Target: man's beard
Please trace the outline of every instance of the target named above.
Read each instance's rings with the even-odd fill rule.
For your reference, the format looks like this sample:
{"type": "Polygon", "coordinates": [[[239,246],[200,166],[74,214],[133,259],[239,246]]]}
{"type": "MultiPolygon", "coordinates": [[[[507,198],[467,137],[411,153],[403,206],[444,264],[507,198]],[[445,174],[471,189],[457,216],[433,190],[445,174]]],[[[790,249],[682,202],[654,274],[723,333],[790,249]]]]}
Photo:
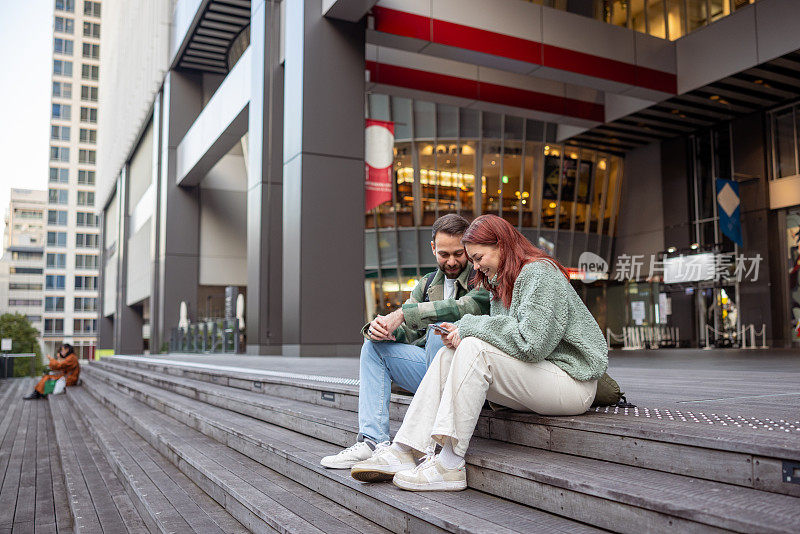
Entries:
{"type": "Polygon", "coordinates": [[[458,277],[467,267],[466,265],[462,267],[460,265],[453,270],[448,270],[446,266],[439,265],[439,267],[444,273],[447,278],[453,279],[458,277]]]}

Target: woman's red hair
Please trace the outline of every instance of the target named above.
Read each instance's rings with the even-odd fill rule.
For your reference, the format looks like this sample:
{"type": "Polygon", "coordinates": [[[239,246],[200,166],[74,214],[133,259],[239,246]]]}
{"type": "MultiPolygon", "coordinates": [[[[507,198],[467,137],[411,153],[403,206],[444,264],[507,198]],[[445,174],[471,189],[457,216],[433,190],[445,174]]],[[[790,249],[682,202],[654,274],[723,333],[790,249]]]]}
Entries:
{"type": "Polygon", "coordinates": [[[569,280],[568,272],[560,263],[545,252],[532,244],[516,229],[508,222],[499,216],[487,214],[477,217],[467,229],[462,238],[462,243],[495,246],[499,249],[499,261],[496,286],[489,284],[486,275],[479,271],[475,272],[476,282],[488,289],[494,299],[501,299],[504,306],[509,309],[511,303],[514,283],[525,265],[534,261],[547,261],[554,265],[569,280]]]}

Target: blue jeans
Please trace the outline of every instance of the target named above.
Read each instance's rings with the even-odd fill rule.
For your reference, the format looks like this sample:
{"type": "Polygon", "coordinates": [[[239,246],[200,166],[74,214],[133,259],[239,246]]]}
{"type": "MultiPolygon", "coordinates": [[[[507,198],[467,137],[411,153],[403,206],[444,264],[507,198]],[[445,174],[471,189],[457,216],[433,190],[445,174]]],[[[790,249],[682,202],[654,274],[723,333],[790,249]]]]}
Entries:
{"type": "Polygon", "coordinates": [[[359,439],[367,438],[377,443],[389,440],[389,410],[392,381],[413,394],[416,390],[438,350],[443,347],[442,338],[429,330],[425,348],[407,344],[390,341],[377,342],[366,340],[362,347],[360,358],[359,417],[359,439]]]}

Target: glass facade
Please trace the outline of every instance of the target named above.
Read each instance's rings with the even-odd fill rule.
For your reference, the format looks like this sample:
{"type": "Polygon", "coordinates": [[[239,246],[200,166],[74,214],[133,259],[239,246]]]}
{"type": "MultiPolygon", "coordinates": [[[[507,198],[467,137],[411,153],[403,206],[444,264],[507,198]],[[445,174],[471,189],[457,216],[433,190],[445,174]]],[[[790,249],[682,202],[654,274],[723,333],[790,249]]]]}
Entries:
{"type": "Polygon", "coordinates": [[[366,253],[368,311],[395,308],[407,297],[417,277],[436,266],[428,244],[430,227],[437,218],[447,213],[458,213],[470,219],[485,213],[497,214],[515,226],[534,243],[549,250],[566,266],[576,266],[579,254],[587,250],[607,258],[610,254],[622,177],[622,159],[614,155],[556,143],[556,125],[510,115],[379,94],[370,94],[367,99],[366,118],[394,122],[395,128],[392,199],[366,214],[366,253]]]}
{"type": "Polygon", "coordinates": [[[793,176],[800,174],[800,140],[798,134],[798,130],[800,126],[800,104],[798,103],[770,112],[771,135],[772,141],[772,169],[771,178],[775,179],[793,176]]]}
{"type": "Polygon", "coordinates": [[[593,18],[612,24],[625,27],[663,39],[675,40],[695,30],[718,20],[759,0],[592,0],[577,2],[566,0],[527,0],[533,3],[593,18]]]}

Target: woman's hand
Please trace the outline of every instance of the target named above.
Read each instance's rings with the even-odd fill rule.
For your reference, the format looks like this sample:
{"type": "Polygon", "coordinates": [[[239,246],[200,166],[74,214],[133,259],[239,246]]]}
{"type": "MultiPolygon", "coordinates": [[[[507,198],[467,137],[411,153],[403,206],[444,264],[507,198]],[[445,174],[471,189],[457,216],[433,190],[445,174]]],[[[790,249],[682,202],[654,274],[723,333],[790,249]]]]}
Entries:
{"type": "Polygon", "coordinates": [[[443,337],[443,342],[445,346],[451,349],[456,349],[460,343],[461,339],[459,332],[458,327],[454,325],[449,325],[450,333],[445,337],[443,337]]]}

